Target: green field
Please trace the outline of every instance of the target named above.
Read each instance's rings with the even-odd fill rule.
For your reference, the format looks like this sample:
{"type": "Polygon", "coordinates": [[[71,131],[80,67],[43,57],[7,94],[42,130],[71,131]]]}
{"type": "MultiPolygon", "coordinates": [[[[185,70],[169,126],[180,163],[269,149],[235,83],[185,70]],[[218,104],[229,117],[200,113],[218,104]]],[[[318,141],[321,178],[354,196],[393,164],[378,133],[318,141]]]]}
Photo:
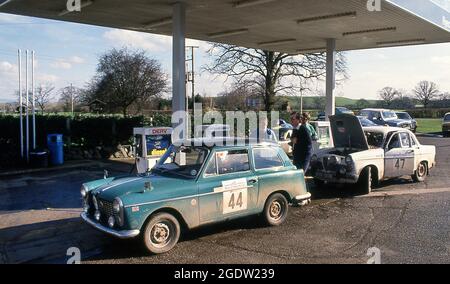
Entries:
{"type": "Polygon", "coordinates": [[[420,133],[440,133],[442,130],[442,120],[440,119],[416,119],[418,124],[418,127],[417,132],[420,133]]]}

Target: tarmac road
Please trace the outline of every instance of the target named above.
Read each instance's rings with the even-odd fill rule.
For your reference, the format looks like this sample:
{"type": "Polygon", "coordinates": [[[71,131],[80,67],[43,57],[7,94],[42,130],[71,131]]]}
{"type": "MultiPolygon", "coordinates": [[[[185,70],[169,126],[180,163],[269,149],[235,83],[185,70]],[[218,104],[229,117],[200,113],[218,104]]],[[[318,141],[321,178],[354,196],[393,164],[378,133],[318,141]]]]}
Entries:
{"type": "MultiPolygon", "coordinates": [[[[198,229],[187,234],[174,250],[164,255],[154,256],[147,255],[137,240],[117,240],[97,232],[79,220],[79,189],[81,182],[103,176],[103,169],[94,167],[82,170],[71,170],[44,175],[34,174],[24,177],[2,179],[0,183],[0,263],[35,262],[49,262],[64,263],[68,257],[65,250],[72,246],[80,247],[84,263],[219,263],[259,263],[367,263],[367,249],[374,247],[380,248],[382,263],[450,263],[450,151],[450,139],[421,137],[421,143],[437,145],[437,165],[425,183],[416,184],[409,179],[399,179],[385,182],[369,196],[355,196],[344,188],[323,189],[319,191],[312,189],[314,199],[311,205],[301,208],[291,208],[287,222],[279,227],[261,227],[254,217],[198,229]]],[[[128,170],[128,166],[115,166],[128,170]]]]}

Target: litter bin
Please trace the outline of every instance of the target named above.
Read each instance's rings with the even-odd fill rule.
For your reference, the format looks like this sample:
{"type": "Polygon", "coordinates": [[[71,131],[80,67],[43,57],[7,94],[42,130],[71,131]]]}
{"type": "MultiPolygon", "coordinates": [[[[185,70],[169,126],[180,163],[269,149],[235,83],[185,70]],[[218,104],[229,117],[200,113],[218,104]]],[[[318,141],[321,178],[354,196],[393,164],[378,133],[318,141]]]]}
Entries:
{"type": "Polygon", "coordinates": [[[47,168],[48,166],[48,158],[49,154],[47,151],[39,150],[33,150],[35,151],[30,152],[30,163],[31,167],[36,168],[47,168]]]}
{"type": "Polygon", "coordinates": [[[50,161],[51,165],[55,166],[57,165],[61,165],[64,163],[63,148],[63,135],[61,134],[49,134],[47,137],[47,146],[50,152],[50,161]]]}

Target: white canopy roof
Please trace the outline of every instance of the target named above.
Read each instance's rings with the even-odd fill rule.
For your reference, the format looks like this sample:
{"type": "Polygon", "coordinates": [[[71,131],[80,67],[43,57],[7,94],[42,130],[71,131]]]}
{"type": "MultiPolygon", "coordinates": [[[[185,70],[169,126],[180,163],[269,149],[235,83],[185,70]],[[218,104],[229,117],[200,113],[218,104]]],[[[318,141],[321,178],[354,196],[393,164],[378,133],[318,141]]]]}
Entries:
{"type": "MultiPolygon", "coordinates": [[[[291,53],[304,53],[325,50],[327,38],[335,38],[337,51],[416,44],[450,42],[450,14],[430,0],[382,0],[381,11],[369,11],[367,8],[368,0],[183,0],[186,4],[186,34],[188,38],[291,53]]],[[[172,35],[172,6],[175,1],[169,0],[83,0],[81,12],[67,12],[66,7],[66,0],[0,0],[0,12],[52,19],[168,35],[172,35]]]]}

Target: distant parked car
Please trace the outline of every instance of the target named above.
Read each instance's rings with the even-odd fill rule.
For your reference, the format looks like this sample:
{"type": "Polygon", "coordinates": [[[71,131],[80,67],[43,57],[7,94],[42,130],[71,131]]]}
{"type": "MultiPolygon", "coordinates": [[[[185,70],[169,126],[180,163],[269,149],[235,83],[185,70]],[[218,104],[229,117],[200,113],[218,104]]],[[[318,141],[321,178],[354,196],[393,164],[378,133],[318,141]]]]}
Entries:
{"type": "Polygon", "coordinates": [[[279,126],[280,128],[293,129],[293,128],[292,124],[291,124],[287,122],[283,119],[279,119],[279,126]]]}
{"type": "Polygon", "coordinates": [[[411,129],[411,122],[405,120],[399,119],[397,115],[394,111],[386,109],[365,109],[361,111],[360,112],[360,116],[362,116],[366,118],[376,124],[379,125],[395,127],[411,129]]]}
{"type": "Polygon", "coordinates": [[[335,109],[335,113],[336,115],[341,114],[349,114],[354,115],[355,113],[347,108],[343,107],[336,107],[335,109]]]}
{"type": "MultiPolygon", "coordinates": [[[[354,115],[355,113],[347,108],[343,107],[336,107],[335,109],[335,113],[336,115],[341,114],[349,114],[354,115]]],[[[323,110],[322,112],[319,112],[318,116],[317,121],[325,121],[326,119],[326,114],[323,110]]]]}
{"type": "Polygon", "coordinates": [[[410,130],[415,133],[417,133],[416,132],[418,125],[416,120],[412,118],[410,114],[406,112],[396,112],[398,118],[402,120],[408,121],[410,124],[410,130]]]}
{"type": "Polygon", "coordinates": [[[379,126],[363,116],[357,116],[363,128],[364,127],[368,127],[379,126]]]}
{"type": "Polygon", "coordinates": [[[450,136],[450,113],[447,113],[444,117],[442,127],[442,132],[445,138],[450,136]]]}

